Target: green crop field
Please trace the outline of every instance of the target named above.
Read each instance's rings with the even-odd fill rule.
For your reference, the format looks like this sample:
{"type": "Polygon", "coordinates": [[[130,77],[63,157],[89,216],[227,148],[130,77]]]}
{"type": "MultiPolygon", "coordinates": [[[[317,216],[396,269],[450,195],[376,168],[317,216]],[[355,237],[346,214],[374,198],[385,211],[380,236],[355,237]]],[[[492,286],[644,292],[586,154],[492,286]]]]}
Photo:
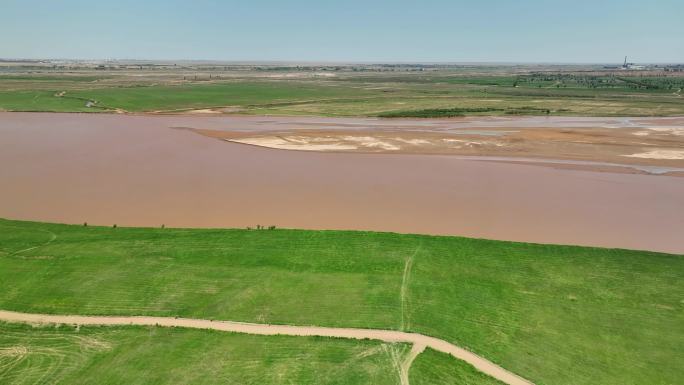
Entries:
{"type": "Polygon", "coordinates": [[[668,116],[684,114],[684,76],[666,76],[662,74],[639,75],[608,72],[590,73],[566,70],[535,72],[531,69],[493,68],[478,68],[467,70],[445,69],[421,72],[372,72],[344,70],[328,72],[323,75],[297,67],[271,71],[243,70],[212,71],[196,74],[174,70],[106,71],[83,70],[74,72],[48,71],[35,74],[21,72],[0,74],[0,110],[17,111],[98,112],[116,111],[141,112],[176,112],[195,109],[225,109],[225,113],[292,115],[407,117],[443,117],[469,115],[507,115],[668,116]]]}
{"type": "MultiPolygon", "coordinates": [[[[88,227],[0,220],[0,309],[35,313],[174,316],[267,323],[393,329],[417,332],[451,341],[539,384],[676,384],[684,377],[684,328],[684,256],[648,252],[516,243],[459,238],[360,232],[282,230],[164,229],[88,227]]],[[[412,383],[454,383],[458,376],[488,383],[486,379],[459,363],[452,364],[440,354],[428,351],[419,356],[411,373],[412,383]]],[[[98,373],[114,373],[120,358],[95,358],[98,373]]],[[[366,346],[355,342],[339,342],[340,357],[348,357],[366,346]]],[[[116,329],[110,333],[172,333],[160,329],[116,329]]],[[[205,341],[202,332],[185,332],[188,345],[205,341]]],[[[45,332],[21,328],[17,338],[30,338],[45,332]]],[[[289,349],[312,341],[282,338],[289,349]]],[[[370,367],[354,375],[369,376],[383,371],[370,367]]],[[[324,376],[310,368],[300,369],[312,376],[324,376]]],[[[324,358],[317,358],[311,365],[326,365],[324,358]]],[[[232,335],[223,338],[266,339],[232,335]]],[[[154,353],[140,351],[142,357],[154,353]]]]}

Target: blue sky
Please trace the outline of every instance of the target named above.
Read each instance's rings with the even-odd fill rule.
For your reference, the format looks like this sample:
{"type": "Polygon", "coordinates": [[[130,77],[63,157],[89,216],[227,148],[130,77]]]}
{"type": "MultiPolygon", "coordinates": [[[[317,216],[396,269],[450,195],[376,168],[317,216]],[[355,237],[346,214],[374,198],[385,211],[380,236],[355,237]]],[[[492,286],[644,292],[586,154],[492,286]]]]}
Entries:
{"type": "Polygon", "coordinates": [[[205,0],[111,0],[2,0],[0,7],[0,58],[161,59],[200,59],[252,61],[433,62],[534,62],[595,63],[620,62],[626,54],[634,62],[684,62],[684,0],[635,1],[631,0],[495,0],[333,1],[329,0],[233,1],[205,0]]]}

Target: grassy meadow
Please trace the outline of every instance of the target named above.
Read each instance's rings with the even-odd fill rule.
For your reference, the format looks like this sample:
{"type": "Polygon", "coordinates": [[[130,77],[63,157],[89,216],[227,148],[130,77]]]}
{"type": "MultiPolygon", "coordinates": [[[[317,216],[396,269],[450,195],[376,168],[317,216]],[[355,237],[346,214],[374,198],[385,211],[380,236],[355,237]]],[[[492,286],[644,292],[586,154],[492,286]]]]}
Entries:
{"type": "MultiPolygon", "coordinates": [[[[447,340],[467,348],[539,384],[674,384],[684,376],[680,363],[684,357],[684,301],[684,257],[650,252],[503,242],[451,237],[440,237],[366,232],[269,230],[109,228],[0,220],[0,309],[38,313],[175,316],[268,323],[394,329],[418,332],[447,340]]],[[[417,371],[448,384],[451,373],[441,358],[432,354],[417,358],[417,371]]]]}
{"type": "Polygon", "coordinates": [[[502,385],[503,383],[479,372],[474,368],[463,362],[455,359],[447,354],[428,349],[416,358],[411,367],[409,376],[411,385],[452,385],[456,384],[461,385],[502,385]]]}
{"type": "Polygon", "coordinates": [[[536,72],[531,69],[475,69],[467,70],[445,69],[421,72],[333,71],[323,75],[292,67],[277,71],[216,71],[196,74],[171,70],[115,71],[44,71],[37,73],[0,73],[0,110],[15,111],[88,112],[175,112],[197,109],[224,109],[228,113],[288,115],[406,117],[446,117],[470,115],[666,116],[684,114],[684,76],[574,72],[566,70],[536,72]]]}
{"type": "Polygon", "coordinates": [[[410,347],[400,344],[382,344],[378,342],[337,339],[273,336],[257,336],[175,328],[141,327],[82,327],[78,330],[71,326],[55,326],[34,327],[26,325],[0,323],[0,383],[8,385],[69,384],[133,385],[200,384],[280,384],[341,385],[366,384],[393,385],[398,383],[397,361],[402,359],[410,347]]]}

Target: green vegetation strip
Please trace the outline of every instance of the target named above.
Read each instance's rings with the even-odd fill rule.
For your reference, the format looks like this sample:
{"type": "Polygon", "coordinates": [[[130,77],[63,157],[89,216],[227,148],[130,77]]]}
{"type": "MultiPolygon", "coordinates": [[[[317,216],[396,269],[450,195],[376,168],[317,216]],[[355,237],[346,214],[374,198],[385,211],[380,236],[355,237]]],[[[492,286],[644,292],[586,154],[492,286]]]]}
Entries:
{"type": "Polygon", "coordinates": [[[683,377],[682,358],[684,311],[684,260],[682,256],[635,251],[513,243],[460,238],[357,232],[280,230],[212,230],[85,227],[0,220],[0,309],[34,313],[175,316],[265,323],[407,330],[440,338],[469,349],[538,384],[673,384],[683,377]],[[410,274],[404,274],[408,257],[412,257],[410,274]]]}
{"type": "Polygon", "coordinates": [[[411,110],[385,112],[378,114],[378,117],[393,118],[409,117],[412,118],[438,118],[463,116],[476,114],[495,113],[503,113],[509,115],[533,115],[550,114],[551,110],[532,107],[521,107],[517,108],[449,108],[433,109],[411,110]]]}
{"type": "Polygon", "coordinates": [[[444,117],[468,115],[506,115],[641,116],[671,116],[684,114],[681,91],[684,86],[684,77],[643,76],[639,77],[581,74],[545,73],[514,76],[460,74],[450,71],[416,74],[407,73],[367,74],[341,73],[326,78],[313,78],[294,71],[290,80],[269,78],[258,72],[234,73],[228,78],[204,76],[204,80],[174,72],[152,72],[139,76],[84,71],[79,76],[56,73],[37,76],[23,75],[0,75],[0,110],[18,111],[89,112],[125,111],[132,112],[176,112],[188,110],[214,108],[220,110],[226,106],[228,113],[331,116],[444,117]]]}

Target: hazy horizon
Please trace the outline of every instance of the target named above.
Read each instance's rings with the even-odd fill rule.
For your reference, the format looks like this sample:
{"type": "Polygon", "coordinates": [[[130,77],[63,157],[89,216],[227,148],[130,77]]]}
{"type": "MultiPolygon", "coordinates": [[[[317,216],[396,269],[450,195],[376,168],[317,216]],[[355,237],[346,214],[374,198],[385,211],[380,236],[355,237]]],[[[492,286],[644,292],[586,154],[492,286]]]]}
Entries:
{"type": "Polygon", "coordinates": [[[0,58],[35,59],[184,61],[188,60],[232,62],[342,63],[585,64],[621,63],[625,55],[634,63],[684,63],[684,43],[679,28],[684,2],[672,0],[662,0],[656,5],[631,0],[577,1],[571,5],[558,1],[524,0],[516,2],[493,0],[476,2],[462,1],[428,0],[419,4],[402,0],[366,2],[354,0],[342,4],[299,0],[286,3],[264,0],[247,4],[235,1],[200,0],[193,2],[151,0],[143,2],[124,0],[113,3],[95,3],[79,0],[52,2],[37,0],[6,0],[0,15],[0,34],[7,37],[0,47],[0,58]]]}
{"type": "MultiPolygon", "coordinates": [[[[0,61],[10,62],[15,61],[36,61],[100,63],[113,63],[117,62],[124,63],[196,63],[238,65],[424,65],[485,66],[489,65],[504,66],[541,66],[545,65],[556,66],[589,66],[614,65],[623,64],[624,56],[618,60],[603,62],[519,62],[493,61],[407,61],[334,61],[288,60],[240,60],[196,59],[184,59],[162,58],[158,59],[136,58],[80,58],[58,57],[0,57],[0,61]]],[[[638,61],[637,64],[661,65],[672,65],[683,64],[684,60],[680,61],[663,62],[651,61],[638,61]]],[[[636,62],[628,57],[630,63],[636,62]]]]}

